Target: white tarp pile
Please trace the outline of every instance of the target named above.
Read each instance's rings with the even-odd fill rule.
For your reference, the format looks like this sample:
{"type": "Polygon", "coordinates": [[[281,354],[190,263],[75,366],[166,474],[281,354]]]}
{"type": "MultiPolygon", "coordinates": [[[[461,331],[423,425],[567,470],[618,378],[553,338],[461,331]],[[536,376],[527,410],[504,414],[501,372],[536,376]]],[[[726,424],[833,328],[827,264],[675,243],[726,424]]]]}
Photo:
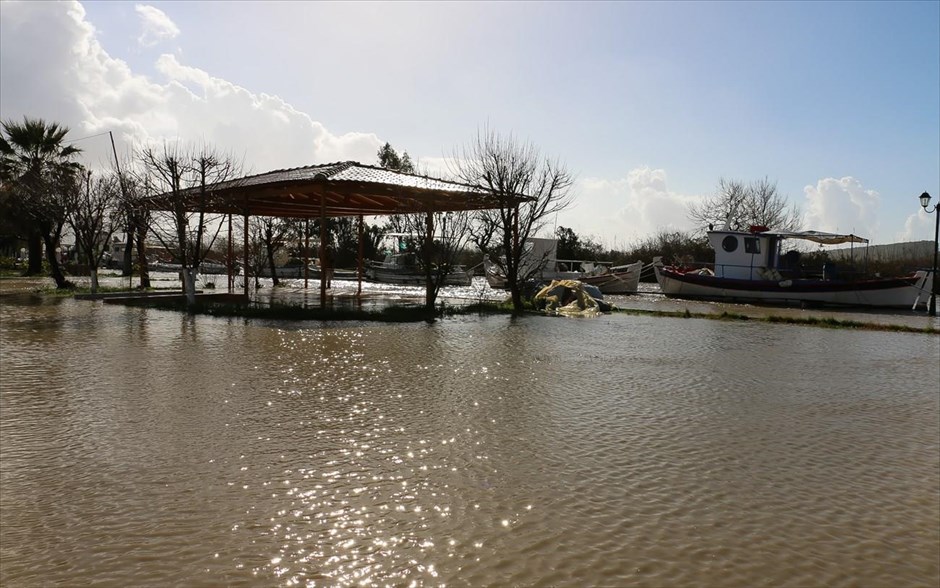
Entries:
{"type": "Polygon", "coordinates": [[[611,306],[602,300],[599,290],[584,284],[576,280],[554,280],[535,295],[535,303],[547,313],[566,316],[582,316],[587,317],[599,315],[611,309],[611,306]],[[594,297],[589,291],[594,290],[594,297]]]}

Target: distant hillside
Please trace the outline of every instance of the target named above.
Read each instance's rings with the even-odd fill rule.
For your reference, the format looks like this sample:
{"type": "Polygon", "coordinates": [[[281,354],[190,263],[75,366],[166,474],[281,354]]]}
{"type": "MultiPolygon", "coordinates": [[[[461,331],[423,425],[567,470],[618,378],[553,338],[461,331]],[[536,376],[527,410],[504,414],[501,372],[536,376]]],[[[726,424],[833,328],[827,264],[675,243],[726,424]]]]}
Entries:
{"type": "Polygon", "coordinates": [[[872,245],[867,247],[863,245],[844,248],[827,250],[828,257],[835,260],[846,259],[865,260],[872,263],[892,263],[919,260],[932,260],[933,252],[933,241],[917,241],[913,242],[904,242],[880,245],[872,245]]]}

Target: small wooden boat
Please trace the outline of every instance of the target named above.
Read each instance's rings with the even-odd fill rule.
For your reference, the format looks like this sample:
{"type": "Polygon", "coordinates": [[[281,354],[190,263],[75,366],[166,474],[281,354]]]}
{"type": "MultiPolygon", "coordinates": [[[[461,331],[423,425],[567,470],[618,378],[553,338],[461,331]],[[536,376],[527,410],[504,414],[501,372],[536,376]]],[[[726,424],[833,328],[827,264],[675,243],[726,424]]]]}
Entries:
{"type": "MultiPolygon", "coordinates": [[[[633,294],[637,292],[641,273],[643,268],[643,262],[639,261],[626,265],[612,266],[608,263],[594,261],[557,259],[557,240],[549,238],[528,238],[524,245],[524,251],[519,276],[524,282],[546,284],[556,280],[576,280],[598,287],[603,294],[633,294]]],[[[506,279],[503,269],[504,265],[487,258],[484,261],[484,271],[488,284],[495,289],[506,289],[506,279]]]]}
{"type": "Polygon", "coordinates": [[[640,278],[645,264],[641,260],[631,264],[614,266],[600,265],[593,273],[582,276],[578,278],[581,282],[596,286],[603,294],[635,294],[638,290],[640,278]]]}
{"type": "MultiPolygon", "coordinates": [[[[425,285],[427,280],[424,268],[419,262],[415,247],[417,236],[409,233],[385,233],[382,238],[385,248],[385,254],[382,261],[369,260],[364,269],[366,279],[376,282],[396,284],[425,285]]],[[[460,265],[453,265],[443,279],[442,286],[470,286],[472,282],[472,273],[460,265]]]]}
{"type": "MultiPolygon", "coordinates": [[[[370,261],[365,270],[365,277],[372,281],[385,283],[421,285],[426,284],[426,276],[423,268],[417,263],[415,254],[408,252],[403,253],[388,253],[382,262],[370,261]]],[[[444,277],[443,286],[470,286],[472,282],[472,275],[462,265],[453,267],[444,277]]]]}
{"type": "Polygon", "coordinates": [[[866,239],[857,236],[809,231],[771,231],[764,227],[752,227],[750,231],[708,230],[708,238],[716,253],[714,266],[695,268],[663,265],[660,258],[654,260],[655,273],[663,294],[670,297],[785,304],[805,304],[891,308],[910,308],[924,291],[930,291],[929,272],[920,271],[908,276],[887,278],[839,274],[831,264],[818,275],[804,272],[798,263],[799,254],[795,249],[781,255],[786,240],[806,240],[820,244],[869,243],[866,239]]]}

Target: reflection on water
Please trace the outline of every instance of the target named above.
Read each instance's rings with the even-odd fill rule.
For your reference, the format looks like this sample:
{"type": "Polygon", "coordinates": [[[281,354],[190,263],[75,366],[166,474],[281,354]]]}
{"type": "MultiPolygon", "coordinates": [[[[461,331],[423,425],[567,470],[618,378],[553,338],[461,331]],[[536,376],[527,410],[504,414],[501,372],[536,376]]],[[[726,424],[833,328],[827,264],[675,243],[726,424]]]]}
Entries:
{"type": "Polygon", "coordinates": [[[940,542],[940,349],[934,336],[615,315],[589,320],[468,316],[430,324],[386,325],[246,322],[64,299],[41,304],[27,296],[6,296],[0,306],[0,557],[0,584],[211,585],[709,586],[937,585],[940,542]]]}

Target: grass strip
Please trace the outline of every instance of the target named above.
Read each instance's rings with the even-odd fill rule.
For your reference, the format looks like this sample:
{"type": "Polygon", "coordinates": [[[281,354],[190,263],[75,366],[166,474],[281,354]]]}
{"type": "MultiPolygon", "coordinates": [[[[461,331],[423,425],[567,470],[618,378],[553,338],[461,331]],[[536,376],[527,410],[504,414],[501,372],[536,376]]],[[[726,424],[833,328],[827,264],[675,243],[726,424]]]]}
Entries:
{"type": "MultiPolygon", "coordinates": [[[[306,307],[281,303],[261,304],[255,303],[239,304],[199,301],[191,308],[185,302],[177,299],[143,299],[124,303],[212,316],[304,321],[308,320],[333,321],[417,322],[446,317],[480,315],[515,314],[511,302],[481,302],[458,306],[438,305],[430,312],[422,305],[397,305],[374,309],[338,307],[306,307]]],[[[644,316],[784,324],[834,329],[843,329],[940,335],[940,329],[934,328],[839,319],[831,317],[789,317],[776,315],[756,316],[725,311],[720,314],[691,312],[687,309],[674,311],[615,308],[611,313],[644,316]]],[[[43,287],[34,291],[44,296],[72,296],[78,293],[90,293],[90,287],[60,290],[53,287],[43,287]]],[[[125,287],[98,287],[98,293],[127,292],[125,287]]],[[[523,314],[542,314],[529,304],[523,314]]],[[[134,292],[161,292],[160,288],[149,288],[144,290],[135,289],[134,292]]]]}
{"type": "Polygon", "coordinates": [[[850,320],[844,320],[831,317],[788,317],[775,315],[763,316],[757,316],[735,313],[724,312],[720,314],[710,313],[693,313],[686,309],[682,311],[659,311],[632,309],[617,309],[613,312],[624,314],[681,318],[694,318],[711,320],[753,322],[761,322],[775,324],[786,324],[835,329],[847,329],[914,333],[940,335],[940,329],[929,327],[915,327],[906,325],[888,324],[850,320]]]}

